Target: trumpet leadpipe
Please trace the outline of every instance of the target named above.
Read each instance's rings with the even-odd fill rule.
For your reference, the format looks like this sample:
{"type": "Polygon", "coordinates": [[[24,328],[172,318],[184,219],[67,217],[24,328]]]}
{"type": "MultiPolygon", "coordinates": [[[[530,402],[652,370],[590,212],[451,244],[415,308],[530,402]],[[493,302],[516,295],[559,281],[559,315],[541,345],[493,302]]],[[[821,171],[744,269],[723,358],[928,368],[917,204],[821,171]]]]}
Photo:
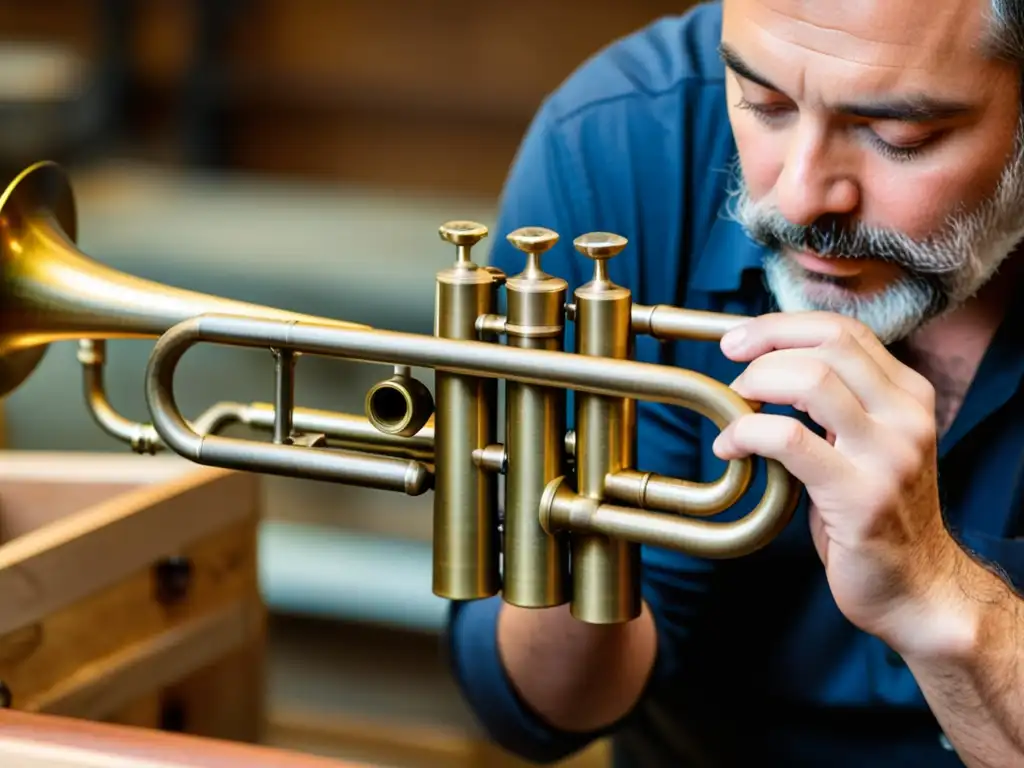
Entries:
{"type": "Polygon", "coordinates": [[[720,313],[661,305],[648,306],[634,304],[631,309],[631,323],[634,334],[647,335],[660,341],[679,340],[717,341],[727,332],[750,318],[740,315],[720,313]]]}
{"type": "MultiPolygon", "coordinates": [[[[562,533],[550,533],[541,526],[538,512],[546,485],[565,473],[565,393],[563,389],[509,381],[506,385],[506,416],[505,445],[506,453],[503,570],[503,600],[524,607],[548,607],[563,604],[568,598],[569,576],[569,556],[567,543],[562,533]]],[[[556,244],[559,236],[549,229],[529,227],[509,233],[508,240],[527,255],[526,266],[520,274],[507,279],[505,286],[508,316],[504,328],[508,345],[517,348],[562,351],[564,347],[564,308],[568,287],[567,282],[542,272],[540,255],[556,244]]]]}

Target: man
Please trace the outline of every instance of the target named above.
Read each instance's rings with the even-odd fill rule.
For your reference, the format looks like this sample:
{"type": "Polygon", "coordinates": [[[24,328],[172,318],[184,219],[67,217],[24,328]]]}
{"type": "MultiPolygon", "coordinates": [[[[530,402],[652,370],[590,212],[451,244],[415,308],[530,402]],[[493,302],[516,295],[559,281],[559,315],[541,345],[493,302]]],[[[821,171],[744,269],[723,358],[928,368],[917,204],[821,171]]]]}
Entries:
{"type": "MultiPolygon", "coordinates": [[[[503,194],[499,232],[530,224],[553,228],[563,236],[543,266],[575,287],[589,279],[593,267],[570,245],[575,235],[599,229],[625,235],[631,245],[609,265],[611,277],[644,305],[664,303],[756,317],[720,343],[638,341],[637,358],[704,372],[767,407],[722,432],[694,414],[644,402],[639,409],[638,464],[642,469],[707,481],[719,476],[725,459],[753,454],[779,459],[807,489],[793,522],[777,540],[751,557],[712,562],[654,549],[644,550],[644,613],[626,626],[591,626],[572,620],[566,607],[523,611],[495,599],[454,606],[449,632],[455,674],[482,723],[497,743],[535,762],[555,762],[603,736],[614,736],[616,768],[647,766],[1024,766],[1024,604],[1016,591],[1024,582],[1024,527],[1019,510],[1024,483],[1024,303],[1017,298],[1024,227],[1024,104],[1019,87],[1024,59],[1024,4],[1010,0],[724,0],[651,25],[597,54],[545,101],[522,144],[503,194]]],[[[493,263],[514,275],[525,260],[499,237],[493,263]]],[[[764,487],[756,485],[729,517],[745,514],[764,487]]]]}

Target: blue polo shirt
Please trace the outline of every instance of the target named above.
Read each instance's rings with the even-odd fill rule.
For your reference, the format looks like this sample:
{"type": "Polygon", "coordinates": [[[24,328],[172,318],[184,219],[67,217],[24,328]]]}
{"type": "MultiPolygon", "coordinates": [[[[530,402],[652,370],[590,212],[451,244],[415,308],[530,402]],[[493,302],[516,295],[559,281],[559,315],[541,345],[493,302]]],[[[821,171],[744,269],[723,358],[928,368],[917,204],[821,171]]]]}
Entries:
{"type": "MultiPolygon", "coordinates": [[[[489,737],[507,749],[537,763],[558,761],[603,736],[613,736],[616,768],[659,766],[857,766],[960,766],[908,668],[883,642],[856,629],[837,611],[808,531],[806,505],[802,502],[787,530],[764,550],[745,558],[713,562],[653,548],[643,550],[643,593],[653,612],[659,637],[655,671],[641,701],[622,721],[599,733],[567,734],[551,728],[521,703],[505,676],[495,648],[499,598],[452,605],[447,646],[458,683],[489,737]]],[[[613,44],[587,61],[545,101],[528,130],[508,177],[493,243],[492,263],[512,275],[523,269],[524,257],[509,246],[503,236],[519,226],[542,225],[558,231],[563,239],[544,259],[545,270],[568,280],[571,291],[592,276],[593,264],[572,249],[572,238],[590,230],[612,231],[628,237],[629,247],[608,265],[612,280],[630,289],[636,302],[753,315],[774,309],[760,273],[763,253],[725,213],[730,167],[736,155],[726,110],[724,70],[716,51],[721,29],[721,5],[712,3],[655,23],[613,44]]],[[[1019,541],[1024,438],[1024,400],[1016,396],[1024,368],[1022,301],[997,333],[955,423],[941,441],[941,493],[951,530],[975,552],[1002,567],[1018,587],[1024,586],[1024,541],[1019,541]]],[[[637,464],[642,470],[706,481],[717,478],[725,466],[710,450],[718,430],[700,416],[674,407],[641,402],[637,464]]],[[[728,384],[741,371],[712,342],[659,343],[641,336],[635,349],[639,360],[700,371],[728,384]]],[[[717,519],[726,520],[747,513],[762,495],[764,477],[759,471],[742,503],[717,519]]],[[[566,348],[573,348],[570,324],[566,348]]]]}

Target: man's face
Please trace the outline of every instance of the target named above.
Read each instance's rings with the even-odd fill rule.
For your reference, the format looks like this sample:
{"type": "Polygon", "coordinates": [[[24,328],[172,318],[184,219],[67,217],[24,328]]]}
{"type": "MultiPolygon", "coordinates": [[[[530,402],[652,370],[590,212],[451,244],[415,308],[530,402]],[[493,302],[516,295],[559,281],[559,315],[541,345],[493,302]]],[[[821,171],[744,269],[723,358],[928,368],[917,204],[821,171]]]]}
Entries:
{"type": "Polygon", "coordinates": [[[988,56],[982,49],[989,0],[859,0],[845,3],[820,0],[724,0],[723,55],[727,65],[727,100],[741,163],[734,212],[753,237],[769,245],[774,253],[766,265],[768,283],[783,310],[828,309],[860,318],[888,343],[905,336],[922,323],[970,298],[1024,235],[1024,157],[1019,140],[1019,69],[988,56]]]}

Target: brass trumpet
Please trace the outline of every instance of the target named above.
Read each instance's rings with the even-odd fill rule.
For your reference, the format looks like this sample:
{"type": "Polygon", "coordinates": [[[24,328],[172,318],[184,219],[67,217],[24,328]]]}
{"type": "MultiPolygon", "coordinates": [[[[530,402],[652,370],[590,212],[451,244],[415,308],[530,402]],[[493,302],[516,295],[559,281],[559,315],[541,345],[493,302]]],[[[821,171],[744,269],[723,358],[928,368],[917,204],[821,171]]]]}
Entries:
{"type": "Polygon", "coordinates": [[[608,277],[607,262],[626,248],[626,239],[610,233],[588,233],[573,241],[577,250],[594,261],[594,278],[568,296],[567,282],[542,271],[541,256],[557,242],[558,234],[538,226],[517,230],[507,237],[524,255],[525,269],[514,277],[473,263],[471,249],[489,233],[479,223],[454,221],[440,226],[440,236],[455,248],[455,261],[437,275],[434,335],[393,332],[185,291],[126,275],[92,261],[76,248],[76,209],[68,179],[60,166],[44,161],[24,170],[0,197],[0,397],[22,385],[53,340],[78,340],[87,404],[98,424],[142,454],[168,449],[198,464],[433,496],[433,592],[446,599],[469,600],[496,595],[519,606],[544,607],[570,603],[574,617],[592,623],[623,622],[640,615],[640,545],[670,548],[708,558],[741,557],[766,545],[791,520],[799,487],[779,463],[767,461],[767,487],[756,509],[741,519],[724,524],[706,520],[735,504],[751,483],[751,461],[731,461],[720,478],[710,484],[654,475],[635,469],[637,400],[650,399],[695,410],[721,427],[755,408],[722,383],[695,372],[631,360],[635,335],[715,340],[741,318],[664,306],[640,306],[608,277]],[[190,423],[181,413],[172,394],[176,365],[192,346],[203,342],[270,349],[276,362],[274,403],[217,403],[190,423]],[[294,403],[295,360],[304,353],[393,366],[393,374],[367,391],[364,416],[300,408],[294,403]],[[131,337],[157,338],[144,378],[151,424],[137,424],[120,416],[105,397],[102,377],[105,340],[131,337]],[[268,430],[267,441],[230,438],[219,434],[234,421],[268,430]],[[505,444],[497,443],[499,380],[506,384],[505,444]],[[434,393],[410,375],[412,365],[435,370],[434,393]],[[575,390],[575,431],[567,431],[565,391],[575,390]],[[577,354],[564,351],[565,319],[574,320],[577,354]],[[499,530],[499,473],[505,476],[504,531],[499,530]],[[507,294],[507,316],[497,314],[501,289],[507,294]]]}

